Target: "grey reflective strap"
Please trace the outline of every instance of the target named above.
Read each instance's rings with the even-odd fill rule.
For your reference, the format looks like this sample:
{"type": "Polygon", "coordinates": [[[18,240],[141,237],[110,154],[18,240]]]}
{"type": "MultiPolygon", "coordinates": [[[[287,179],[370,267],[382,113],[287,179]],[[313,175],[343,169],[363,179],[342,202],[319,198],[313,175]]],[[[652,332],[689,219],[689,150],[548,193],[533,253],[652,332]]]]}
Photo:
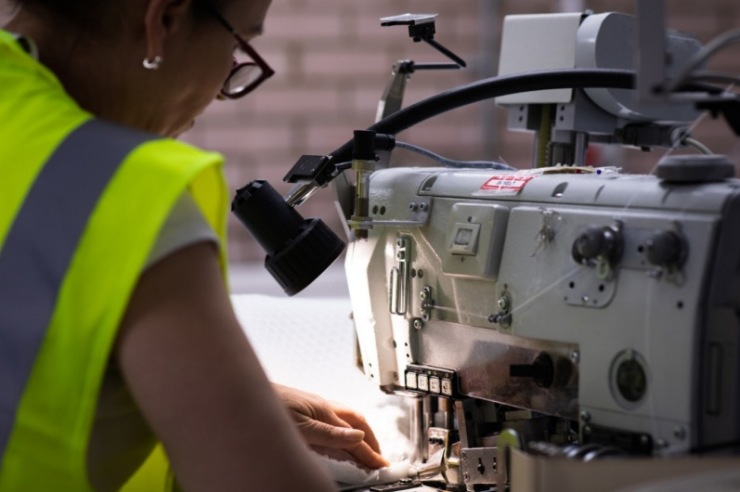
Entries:
{"type": "Polygon", "coordinates": [[[136,147],[154,136],[97,120],[90,120],[74,130],[53,153],[35,180],[11,227],[0,252],[0,457],[4,453],[14,425],[17,409],[54,310],[61,285],[89,218],[108,183],[127,155],[136,147]]]}

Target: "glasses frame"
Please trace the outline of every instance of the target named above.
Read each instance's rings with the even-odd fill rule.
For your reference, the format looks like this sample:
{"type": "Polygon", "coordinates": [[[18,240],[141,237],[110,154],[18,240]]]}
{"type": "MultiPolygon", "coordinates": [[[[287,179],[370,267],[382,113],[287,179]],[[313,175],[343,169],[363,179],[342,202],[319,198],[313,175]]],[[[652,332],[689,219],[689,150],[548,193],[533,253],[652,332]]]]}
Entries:
{"type": "Polygon", "coordinates": [[[245,52],[253,61],[237,63],[235,59],[230,72],[221,88],[220,95],[225,98],[232,99],[238,99],[251,92],[269,78],[273,76],[275,72],[267,63],[245,39],[239,35],[229,22],[227,21],[210,0],[202,0],[202,3],[223,27],[227,29],[232,36],[237,40],[241,50],[245,52]],[[232,77],[245,66],[251,66],[258,67],[261,71],[259,77],[239,91],[235,92],[227,92],[225,89],[232,77]]]}

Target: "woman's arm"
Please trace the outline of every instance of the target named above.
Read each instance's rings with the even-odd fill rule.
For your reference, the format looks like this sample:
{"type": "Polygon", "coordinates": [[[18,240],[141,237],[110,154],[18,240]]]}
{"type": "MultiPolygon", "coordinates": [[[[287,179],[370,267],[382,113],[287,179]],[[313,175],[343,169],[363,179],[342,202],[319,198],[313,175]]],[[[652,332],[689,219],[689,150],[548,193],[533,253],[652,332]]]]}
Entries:
{"type": "Polygon", "coordinates": [[[185,491],[242,491],[246,490],[319,492],[335,490],[333,483],[323,469],[314,461],[282,404],[276,396],[234,315],[219,268],[217,253],[212,243],[198,243],[173,253],[150,268],[143,274],[130,302],[118,335],[115,351],[119,366],[138,405],[166,449],[179,484],[185,491]]]}

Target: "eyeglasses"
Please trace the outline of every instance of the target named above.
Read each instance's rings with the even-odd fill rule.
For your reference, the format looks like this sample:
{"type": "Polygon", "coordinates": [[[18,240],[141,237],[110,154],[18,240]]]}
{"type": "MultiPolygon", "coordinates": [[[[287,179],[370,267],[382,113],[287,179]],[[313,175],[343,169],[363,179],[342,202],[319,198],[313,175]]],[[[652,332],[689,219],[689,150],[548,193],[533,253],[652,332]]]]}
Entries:
{"type": "Polygon", "coordinates": [[[236,39],[241,49],[251,60],[247,61],[242,61],[235,56],[232,68],[220,91],[221,96],[231,99],[238,99],[257,88],[263,82],[276,73],[272,69],[247,41],[242,38],[220,13],[210,0],[202,0],[201,2],[214,16],[236,39]]]}

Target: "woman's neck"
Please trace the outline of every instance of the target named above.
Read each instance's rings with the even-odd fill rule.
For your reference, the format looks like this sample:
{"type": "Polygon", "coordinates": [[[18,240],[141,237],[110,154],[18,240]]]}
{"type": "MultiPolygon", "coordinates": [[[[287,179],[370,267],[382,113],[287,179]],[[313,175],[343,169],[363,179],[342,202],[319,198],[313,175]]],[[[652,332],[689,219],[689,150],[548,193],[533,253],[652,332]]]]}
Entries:
{"type": "Polygon", "coordinates": [[[99,36],[96,40],[80,30],[69,27],[61,30],[58,25],[52,28],[32,16],[19,12],[4,28],[10,31],[28,37],[37,45],[39,56],[39,61],[55,74],[67,93],[84,109],[98,117],[142,130],[162,133],[161,125],[148,109],[153,106],[142,102],[152,93],[139,88],[146,86],[143,79],[148,75],[133,55],[131,47],[122,42],[116,42],[112,36],[99,36]],[[110,63],[110,57],[117,57],[121,63],[110,63]],[[132,70],[121,70],[126,66],[132,66],[132,70]]]}

